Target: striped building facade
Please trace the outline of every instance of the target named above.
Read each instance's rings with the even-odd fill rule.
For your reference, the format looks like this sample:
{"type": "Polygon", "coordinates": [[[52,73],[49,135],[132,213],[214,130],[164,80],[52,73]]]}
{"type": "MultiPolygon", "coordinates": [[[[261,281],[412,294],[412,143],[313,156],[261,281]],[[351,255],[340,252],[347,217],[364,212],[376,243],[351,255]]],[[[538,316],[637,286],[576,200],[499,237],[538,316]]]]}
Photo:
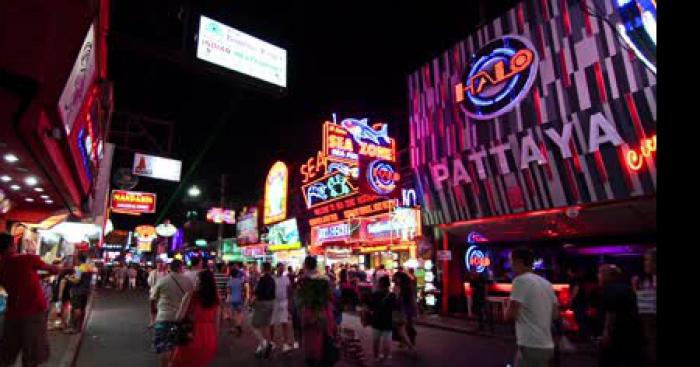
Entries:
{"type": "Polygon", "coordinates": [[[410,129],[410,159],[423,205],[424,224],[432,225],[599,202],[624,200],[656,194],[656,169],[654,155],[642,158],[638,168],[633,170],[628,162],[630,151],[640,152],[645,141],[656,134],[656,78],[625,44],[615,28],[617,13],[611,0],[525,0],[408,76],[410,129]],[[516,35],[529,39],[538,55],[538,73],[533,85],[518,105],[509,112],[489,120],[470,119],[456,100],[455,86],[464,82],[463,77],[472,57],[484,44],[504,35],[516,35]],[[591,131],[592,122],[602,119],[614,128],[620,139],[616,144],[603,140],[599,147],[591,147],[591,135],[599,136],[605,132],[591,131]],[[523,144],[533,142],[545,159],[521,166],[523,144]],[[571,129],[571,137],[565,150],[551,138],[549,134],[561,135],[565,129],[571,129]],[[505,164],[488,151],[510,142],[505,164]],[[465,169],[469,178],[456,179],[454,169],[465,169]],[[476,163],[480,153],[484,155],[482,168],[476,163]],[[571,151],[571,157],[565,157],[564,150],[571,151]]]}

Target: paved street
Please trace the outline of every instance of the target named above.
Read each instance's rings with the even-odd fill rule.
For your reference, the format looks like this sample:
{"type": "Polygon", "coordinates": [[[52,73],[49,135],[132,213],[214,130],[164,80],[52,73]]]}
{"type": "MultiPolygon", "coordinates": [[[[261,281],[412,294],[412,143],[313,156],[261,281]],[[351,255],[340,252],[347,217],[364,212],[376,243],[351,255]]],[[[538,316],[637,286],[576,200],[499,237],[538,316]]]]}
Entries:
{"type": "MultiPolygon", "coordinates": [[[[95,302],[92,315],[77,361],[77,367],[88,367],[106,365],[114,367],[156,366],[156,357],[150,350],[152,332],[146,328],[148,318],[147,295],[145,291],[128,291],[123,293],[107,290],[99,290],[95,302]]],[[[512,341],[501,338],[468,335],[434,328],[418,327],[418,357],[414,359],[401,352],[396,352],[391,360],[384,363],[385,366],[439,366],[443,365],[456,366],[502,367],[509,363],[514,352],[512,341]]],[[[213,366],[302,366],[302,361],[299,351],[285,357],[278,356],[268,361],[257,361],[252,354],[256,343],[247,331],[242,337],[234,337],[225,332],[220,341],[220,352],[213,366]]],[[[371,357],[371,329],[361,327],[357,317],[345,314],[343,325],[360,331],[363,341],[364,352],[369,366],[374,364],[371,357]]],[[[593,360],[582,356],[565,356],[562,365],[575,367],[594,365],[593,360]]]]}

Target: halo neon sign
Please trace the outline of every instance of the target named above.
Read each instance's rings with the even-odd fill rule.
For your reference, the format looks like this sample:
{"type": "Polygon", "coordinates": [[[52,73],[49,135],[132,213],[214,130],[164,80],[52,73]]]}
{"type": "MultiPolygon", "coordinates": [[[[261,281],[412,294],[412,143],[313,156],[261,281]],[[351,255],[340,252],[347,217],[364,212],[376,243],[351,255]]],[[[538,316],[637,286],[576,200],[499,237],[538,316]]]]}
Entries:
{"type": "Polygon", "coordinates": [[[455,89],[456,101],[462,103],[463,109],[469,117],[481,120],[491,119],[510,111],[516,106],[529,91],[536,78],[539,60],[532,43],[528,39],[515,35],[505,35],[490,42],[476,52],[470,66],[465,73],[462,83],[458,84],[455,89]]]}

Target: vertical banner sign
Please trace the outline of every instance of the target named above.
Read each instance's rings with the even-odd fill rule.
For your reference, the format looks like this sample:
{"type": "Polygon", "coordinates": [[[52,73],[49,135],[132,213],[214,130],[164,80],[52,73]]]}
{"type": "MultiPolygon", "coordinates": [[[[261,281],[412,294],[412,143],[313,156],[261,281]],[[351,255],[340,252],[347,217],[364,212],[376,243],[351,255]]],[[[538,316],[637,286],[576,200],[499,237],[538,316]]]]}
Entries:
{"type": "Polygon", "coordinates": [[[279,161],[273,165],[268,174],[265,184],[264,215],[264,224],[268,224],[280,221],[285,219],[287,215],[288,176],[289,177],[287,166],[283,162],[279,161]]]}

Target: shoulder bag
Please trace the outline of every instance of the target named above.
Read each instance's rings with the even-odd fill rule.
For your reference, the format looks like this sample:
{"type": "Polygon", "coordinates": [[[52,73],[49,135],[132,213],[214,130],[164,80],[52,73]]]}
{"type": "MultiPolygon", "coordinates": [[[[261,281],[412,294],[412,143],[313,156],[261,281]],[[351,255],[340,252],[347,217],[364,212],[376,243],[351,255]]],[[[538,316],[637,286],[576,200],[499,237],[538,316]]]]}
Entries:
{"type": "Polygon", "coordinates": [[[177,345],[186,345],[192,340],[193,332],[193,323],[190,318],[191,298],[180,285],[175,276],[171,276],[173,280],[183,294],[183,298],[178,311],[178,319],[171,327],[168,335],[172,342],[177,345]]]}

